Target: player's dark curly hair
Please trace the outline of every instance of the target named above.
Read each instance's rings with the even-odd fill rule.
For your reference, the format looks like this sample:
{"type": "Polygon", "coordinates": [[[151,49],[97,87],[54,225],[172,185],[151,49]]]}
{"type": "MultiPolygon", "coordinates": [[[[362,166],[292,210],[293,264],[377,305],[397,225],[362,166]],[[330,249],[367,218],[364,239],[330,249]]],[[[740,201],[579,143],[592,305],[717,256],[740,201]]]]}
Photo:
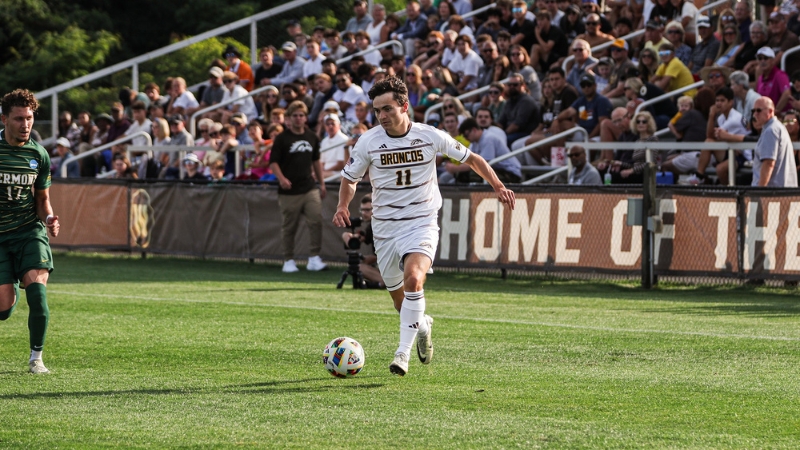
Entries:
{"type": "Polygon", "coordinates": [[[377,97],[386,93],[393,93],[393,98],[401,106],[409,102],[408,89],[404,82],[395,76],[391,76],[377,83],[370,89],[368,94],[370,99],[373,100],[377,97]]]}
{"type": "Polygon", "coordinates": [[[9,114],[13,107],[30,107],[33,112],[36,112],[39,106],[39,102],[35,97],[32,92],[24,89],[17,89],[3,96],[1,104],[3,114],[9,114]]]}

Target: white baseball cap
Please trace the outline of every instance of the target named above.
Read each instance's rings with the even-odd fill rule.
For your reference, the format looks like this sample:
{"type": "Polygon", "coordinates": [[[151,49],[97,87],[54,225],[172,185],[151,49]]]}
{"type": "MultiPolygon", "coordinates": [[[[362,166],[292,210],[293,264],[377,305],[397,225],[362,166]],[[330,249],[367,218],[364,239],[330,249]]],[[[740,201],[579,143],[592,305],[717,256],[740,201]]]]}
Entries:
{"type": "Polygon", "coordinates": [[[71,143],[70,142],[67,138],[63,137],[61,137],[56,140],[56,145],[58,145],[62,146],[66,148],[70,148],[71,147],[71,143]]]}

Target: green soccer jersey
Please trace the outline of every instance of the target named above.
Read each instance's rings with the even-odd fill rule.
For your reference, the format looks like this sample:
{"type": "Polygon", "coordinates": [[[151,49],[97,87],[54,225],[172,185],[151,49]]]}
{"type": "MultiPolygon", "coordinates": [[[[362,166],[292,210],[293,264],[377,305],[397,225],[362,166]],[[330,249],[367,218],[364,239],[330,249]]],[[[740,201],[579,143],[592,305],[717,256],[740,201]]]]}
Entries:
{"type": "Polygon", "coordinates": [[[39,144],[31,139],[20,147],[10,145],[5,139],[4,133],[0,133],[0,234],[13,231],[40,220],[37,215],[34,197],[34,189],[47,189],[51,186],[50,158],[46,150],[39,144]]]}

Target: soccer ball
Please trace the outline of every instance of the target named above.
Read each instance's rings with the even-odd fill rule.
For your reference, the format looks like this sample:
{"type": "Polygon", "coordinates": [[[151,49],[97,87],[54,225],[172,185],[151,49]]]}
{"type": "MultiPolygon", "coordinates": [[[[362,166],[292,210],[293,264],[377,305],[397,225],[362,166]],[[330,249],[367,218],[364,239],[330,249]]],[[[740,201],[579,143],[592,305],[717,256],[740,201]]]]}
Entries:
{"type": "Polygon", "coordinates": [[[340,378],[352,377],[359,373],[363,367],[365,362],[365,355],[362,346],[354,339],[347,337],[338,337],[327,344],[323,352],[322,359],[326,369],[331,375],[340,378]]]}

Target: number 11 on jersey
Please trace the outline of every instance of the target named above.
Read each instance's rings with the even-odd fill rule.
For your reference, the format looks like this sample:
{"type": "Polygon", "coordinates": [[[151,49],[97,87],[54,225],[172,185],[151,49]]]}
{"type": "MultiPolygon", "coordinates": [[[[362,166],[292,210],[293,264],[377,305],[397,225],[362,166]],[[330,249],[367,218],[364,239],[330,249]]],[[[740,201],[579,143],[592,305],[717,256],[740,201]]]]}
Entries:
{"type": "Polygon", "coordinates": [[[396,185],[400,186],[405,185],[410,185],[411,183],[411,173],[410,169],[406,169],[405,171],[399,170],[396,173],[397,176],[396,185]],[[403,182],[403,177],[405,174],[405,182],[403,182]]]}

